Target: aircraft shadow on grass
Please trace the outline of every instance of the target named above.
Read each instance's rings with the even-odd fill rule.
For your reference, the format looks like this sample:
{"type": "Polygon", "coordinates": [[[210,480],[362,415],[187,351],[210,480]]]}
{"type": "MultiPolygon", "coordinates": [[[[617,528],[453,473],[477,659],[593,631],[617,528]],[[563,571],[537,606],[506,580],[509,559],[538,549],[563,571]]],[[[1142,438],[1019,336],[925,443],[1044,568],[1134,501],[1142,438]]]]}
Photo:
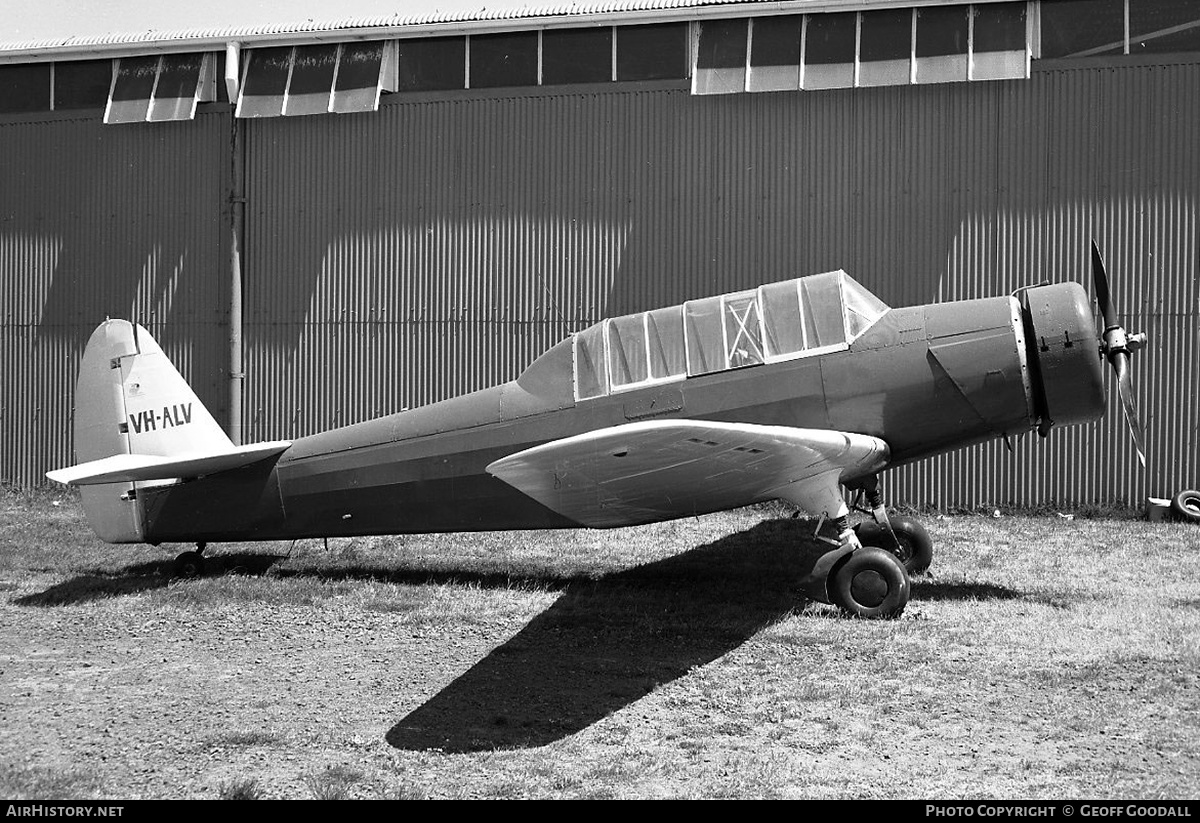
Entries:
{"type": "MultiPolygon", "coordinates": [[[[399,749],[460,752],[541,746],[570,735],[647,695],[652,690],[726,654],[762,629],[808,603],[797,584],[826,549],[813,539],[813,521],[779,517],[671,557],[600,578],[522,578],[460,571],[393,571],[357,566],[316,570],[272,569],[285,556],[274,554],[232,553],[211,556],[210,560],[237,574],[381,580],[405,584],[452,582],[486,588],[508,588],[521,581],[562,592],[553,605],[426,702],[399,721],[387,733],[387,742],[399,749]]],[[[170,581],[170,562],[151,562],[128,566],[121,573],[84,575],[14,601],[23,606],[50,607],[132,594],[167,586],[170,581]]],[[[1030,596],[996,584],[946,581],[916,579],[913,588],[917,600],[1026,599],[1030,596]]]]}
{"type": "MultiPolygon", "coordinates": [[[[796,585],[826,549],[811,538],[813,523],[804,520],[773,519],[676,556],[594,581],[571,582],[557,601],[514,636],[392,727],[387,742],[399,749],[466,752],[542,746],[575,733],[642,698],[659,685],[670,682],[740,646],[760,630],[806,604],[796,585]]],[[[1023,599],[1025,595],[1002,586],[972,583],[914,583],[915,597],[927,592],[935,599],[1023,599]]],[[[832,609],[814,614],[840,619],[842,615],[832,609]]]]}

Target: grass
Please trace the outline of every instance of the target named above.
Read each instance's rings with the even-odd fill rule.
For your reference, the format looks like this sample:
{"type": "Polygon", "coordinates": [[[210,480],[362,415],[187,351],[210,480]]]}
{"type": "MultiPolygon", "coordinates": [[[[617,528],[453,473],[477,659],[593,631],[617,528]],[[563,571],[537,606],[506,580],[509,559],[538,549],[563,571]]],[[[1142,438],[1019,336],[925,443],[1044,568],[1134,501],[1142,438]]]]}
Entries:
{"type": "Polygon", "coordinates": [[[366,776],[363,771],[343,765],[333,765],[324,768],[306,779],[306,783],[313,799],[322,800],[336,800],[351,799],[356,785],[362,782],[366,776]]]}
{"type": "Polygon", "coordinates": [[[0,797],[8,799],[39,800],[90,800],[100,796],[100,782],[95,775],[86,770],[64,767],[8,763],[0,765],[0,797]]]}
{"type": "Polygon", "coordinates": [[[249,778],[239,778],[221,783],[219,791],[220,800],[255,800],[264,799],[264,794],[256,780],[249,778]]]}
{"type": "Polygon", "coordinates": [[[413,536],[211,548],[219,574],[185,582],[169,578],[170,558],[183,547],[105,546],[89,534],[73,496],[9,491],[0,500],[0,619],[10,628],[0,642],[0,795],[5,797],[612,798],[688,797],[1195,798],[1200,783],[1200,529],[1188,524],[1148,523],[1114,506],[1027,512],[920,512],[936,543],[932,572],[914,580],[912,601],[901,620],[855,621],[800,597],[794,583],[815,554],[811,524],[773,506],[626,530],[413,536]]]}

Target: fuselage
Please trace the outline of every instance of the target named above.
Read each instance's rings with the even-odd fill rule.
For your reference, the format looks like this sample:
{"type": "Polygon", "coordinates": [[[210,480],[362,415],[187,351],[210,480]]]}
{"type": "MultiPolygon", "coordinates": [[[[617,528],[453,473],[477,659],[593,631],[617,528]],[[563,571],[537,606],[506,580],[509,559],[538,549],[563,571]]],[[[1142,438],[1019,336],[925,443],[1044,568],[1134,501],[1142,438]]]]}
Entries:
{"type": "Polygon", "coordinates": [[[298,439],[279,457],[217,476],[139,491],[145,541],[254,540],[450,531],[572,527],[579,526],[487,473],[488,464],[521,450],[569,436],[639,420],[678,418],[839,430],[878,436],[890,446],[889,467],[1040,425],[1077,423],[1100,416],[1103,406],[1098,345],[1083,289],[1073,283],[1039,289],[1023,300],[1004,297],[890,309],[844,350],[736,368],[578,400],[573,378],[574,356],[569,339],[548,351],[515,381],[429,406],[298,439]],[[1047,371],[1056,381],[1046,388],[1047,371]]]}

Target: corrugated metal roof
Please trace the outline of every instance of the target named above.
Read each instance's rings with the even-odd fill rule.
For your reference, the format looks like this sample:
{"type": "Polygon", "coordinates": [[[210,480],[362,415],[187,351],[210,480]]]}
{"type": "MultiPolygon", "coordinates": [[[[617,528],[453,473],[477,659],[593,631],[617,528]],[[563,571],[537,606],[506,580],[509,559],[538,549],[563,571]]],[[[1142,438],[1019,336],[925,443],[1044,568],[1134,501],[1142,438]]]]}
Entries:
{"type": "MultiPolygon", "coordinates": [[[[649,22],[665,19],[685,19],[712,14],[785,13],[954,4],[964,0],[593,0],[589,2],[518,0],[403,0],[403,11],[326,19],[287,20],[288,11],[281,11],[279,22],[171,29],[131,30],[117,17],[113,30],[65,33],[61,37],[21,41],[0,41],[0,63],[60,59],[103,53],[116,56],[141,51],[185,50],[217,46],[226,41],[251,42],[296,42],[416,33],[514,28],[514,20],[527,25],[534,21],[589,22],[649,22]]],[[[381,0],[380,6],[391,6],[390,0],[381,0]]]]}

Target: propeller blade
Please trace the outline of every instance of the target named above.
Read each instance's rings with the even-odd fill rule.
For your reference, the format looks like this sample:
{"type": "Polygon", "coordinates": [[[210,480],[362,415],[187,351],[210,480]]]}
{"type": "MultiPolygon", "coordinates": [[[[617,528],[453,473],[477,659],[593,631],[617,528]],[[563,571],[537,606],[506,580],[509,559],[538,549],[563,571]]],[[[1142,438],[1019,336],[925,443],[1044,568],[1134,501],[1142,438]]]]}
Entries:
{"type": "Polygon", "coordinates": [[[1145,446],[1129,370],[1129,364],[1130,356],[1128,352],[1114,352],[1110,359],[1116,373],[1118,384],[1118,393],[1122,403],[1128,428],[1132,437],[1139,460],[1144,469],[1146,465],[1145,446]]]}
{"type": "Polygon", "coordinates": [[[1101,351],[1115,371],[1118,391],[1127,424],[1141,465],[1146,466],[1145,447],[1142,429],[1137,409],[1129,368],[1131,352],[1143,347],[1146,343],[1145,334],[1129,335],[1120,324],[1120,320],[1112,301],[1107,272],[1101,252],[1093,238],[1091,245],[1092,269],[1096,298],[1105,326],[1101,336],[1101,351]]]}
{"type": "Polygon", "coordinates": [[[1103,258],[1095,241],[1092,240],[1091,249],[1093,278],[1097,302],[1103,318],[1106,329],[1120,324],[1111,300],[1108,278],[1103,258]]]}

